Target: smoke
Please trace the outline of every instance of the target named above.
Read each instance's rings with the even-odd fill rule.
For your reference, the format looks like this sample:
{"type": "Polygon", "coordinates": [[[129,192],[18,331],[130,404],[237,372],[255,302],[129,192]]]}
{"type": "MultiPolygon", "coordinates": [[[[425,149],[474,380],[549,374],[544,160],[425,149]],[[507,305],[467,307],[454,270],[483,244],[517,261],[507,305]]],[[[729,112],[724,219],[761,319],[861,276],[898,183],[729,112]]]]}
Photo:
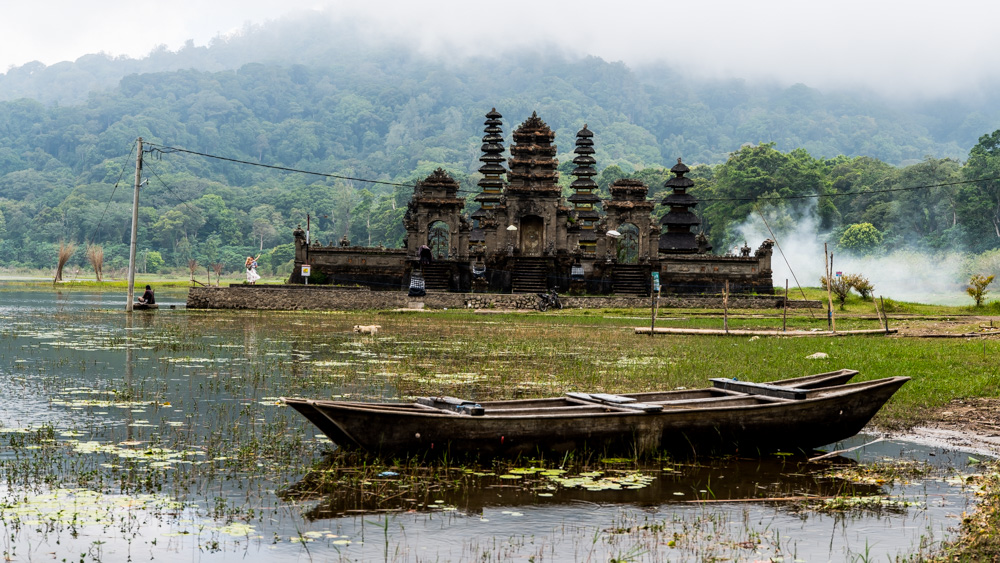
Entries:
{"type": "Polygon", "coordinates": [[[783,287],[788,279],[790,296],[796,293],[795,287],[820,287],[820,278],[825,275],[824,243],[833,255],[833,272],[863,275],[874,285],[874,295],[901,301],[948,305],[970,305],[970,301],[964,290],[967,282],[966,269],[969,256],[959,252],[936,253],[918,250],[902,250],[879,256],[855,256],[841,252],[831,234],[821,232],[815,214],[815,206],[784,215],[772,213],[766,220],[774,232],[773,236],[759,215],[751,215],[734,230],[753,248],[768,238],[777,240],[772,259],[772,277],[775,287],[783,287]]]}

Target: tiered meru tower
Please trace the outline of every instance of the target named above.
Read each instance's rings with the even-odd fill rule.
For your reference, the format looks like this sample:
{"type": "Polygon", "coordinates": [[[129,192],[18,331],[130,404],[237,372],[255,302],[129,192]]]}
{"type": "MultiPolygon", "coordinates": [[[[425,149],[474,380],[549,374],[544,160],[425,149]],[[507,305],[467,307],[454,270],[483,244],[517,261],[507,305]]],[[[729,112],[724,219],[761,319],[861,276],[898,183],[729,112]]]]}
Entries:
{"type": "MultiPolygon", "coordinates": [[[[353,247],[345,239],[340,245],[320,246],[315,240],[308,245],[302,232],[296,231],[296,266],[310,264],[317,277],[329,283],[363,284],[375,289],[408,288],[411,271],[421,271],[428,291],[541,292],[551,288],[588,294],[649,295],[651,273],[657,273],[667,293],[716,293],[728,284],[732,292],[773,293],[770,265],[772,241],[765,241],[753,256],[712,256],[705,235],[695,230],[702,223],[692,210],[699,202],[688,190],[695,185],[679,158],[664,186],[671,189],[661,203],[669,209],[657,226],[653,217],[654,202],[648,199],[648,187],[638,179],[620,179],[608,187],[611,199],[601,200],[596,177],[595,136],[586,124],[577,132],[569,197],[562,198],[554,131],[534,113],[513,131],[506,169],[501,114],[494,108],[485,116],[477,207],[469,222],[465,217],[458,183],[441,168],[417,184],[403,220],[407,231],[403,249],[353,247]]],[[[289,282],[301,283],[305,280],[295,270],[289,282]]]]}
{"type": "Polygon", "coordinates": [[[577,245],[583,255],[592,256],[596,255],[596,246],[597,238],[595,230],[601,218],[599,211],[600,198],[597,193],[598,185],[592,178],[598,173],[594,167],[596,163],[593,134],[585,124],[577,134],[574,162],[576,166],[571,174],[576,178],[569,187],[575,192],[567,199],[573,206],[574,222],[569,229],[571,236],[575,236],[577,245]]]}
{"type": "Polygon", "coordinates": [[[477,183],[482,192],[474,198],[481,206],[472,213],[473,227],[470,239],[472,255],[483,255],[487,246],[496,246],[495,234],[498,224],[498,213],[504,206],[504,175],[508,172],[504,166],[504,142],[502,129],[501,114],[493,107],[486,117],[482,148],[483,155],[479,159],[483,164],[478,170],[484,177],[477,183]],[[491,240],[487,240],[487,233],[492,234],[491,240]]]}
{"type": "Polygon", "coordinates": [[[678,157],[677,162],[670,170],[676,176],[666,181],[665,186],[673,191],[664,198],[663,205],[668,206],[669,210],[659,222],[665,227],[659,239],[659,252],[670,254],[684,254],[697,252],[699,248],[695,233],[691,229],[701,224],[701,220],[690,210],[698,204],[696,197],[687,193],[688,189],[694,186],[694,181],[683,176],[691,170],[678,157]]]}

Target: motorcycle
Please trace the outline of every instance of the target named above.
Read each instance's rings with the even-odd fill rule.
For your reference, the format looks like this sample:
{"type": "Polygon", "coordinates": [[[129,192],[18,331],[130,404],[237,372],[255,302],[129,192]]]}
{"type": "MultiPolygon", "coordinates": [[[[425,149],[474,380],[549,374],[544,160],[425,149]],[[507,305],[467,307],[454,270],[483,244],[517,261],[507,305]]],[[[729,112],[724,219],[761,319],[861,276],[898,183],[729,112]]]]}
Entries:
{"type": "Polygon", "coordinates": [[[549,293],[538,293],[539,300],[538,307],[539,311],[546,312],[549,308],[558,309],[562,309],[562,305],[555,289],[551,289],[549,293]]]}

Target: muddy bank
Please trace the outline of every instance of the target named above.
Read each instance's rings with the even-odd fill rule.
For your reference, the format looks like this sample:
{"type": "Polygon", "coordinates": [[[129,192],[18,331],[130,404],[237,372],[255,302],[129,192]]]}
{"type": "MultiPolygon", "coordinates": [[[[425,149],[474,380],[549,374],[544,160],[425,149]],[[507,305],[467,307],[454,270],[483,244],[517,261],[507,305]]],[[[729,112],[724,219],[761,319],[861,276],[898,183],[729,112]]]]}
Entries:
{"type": "Polygon", "coordinates": [[[980,453],[1000,458],[1000,398],[970,398],[953,400],[947,405],[932,412],[924,423],[904,432],[893,433],[893,437],[928,444],[980,453]]]}

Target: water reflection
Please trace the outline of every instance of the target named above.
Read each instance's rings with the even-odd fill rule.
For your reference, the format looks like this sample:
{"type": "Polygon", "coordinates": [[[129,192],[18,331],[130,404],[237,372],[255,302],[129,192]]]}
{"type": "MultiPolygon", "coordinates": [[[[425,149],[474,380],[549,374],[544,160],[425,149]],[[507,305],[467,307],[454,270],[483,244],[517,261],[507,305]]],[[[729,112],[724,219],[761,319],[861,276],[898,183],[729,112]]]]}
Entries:
{"type": "Polygon", "coordinates": [[[596,470],[569,472],[539,468],[516,468],[506,473],[456,470],[443,478],[435,476],[439,469],[383,471],[365,479],[353,480],[346,473],[332,478],[329,467],[310,474],[284,494],[290,498],[320,498],[315,506],[305,513],[306,518],[315,520],[350,514],[433,511],[451,507],[467,515],[481,515],[485,508],[501,507],[538,508],[554,505],[580,503],[629,505],[651,507],[677,503],[774,502],[815,502],[842,496],[870,496],[887,494],[883,487],[876,484],[855,482],[832,475],[835,469],[857,467],[856,461],[840,456],[813,463],[800,456],[779,456],[763,459],[706,459],[703,463],[619,465],[611,464],[596,470]],[[331,487],[320,486],[323,481],[337,483],[331,487]]]}
{"type": "MultiPolygon", "coordinates": [[[[278,496],[275,492],[310,483],[307,471],[330,444],[296,413],[279,405],[278,396],[396,397],[426,388],[467,390],[483,384],[485,372],[532,368],[521,350],[484,350],[472,361],[467,352],[482,326],[465,330],[388,316],[381,323],[399,323],[382,338],[361,338],[350,327],[370,322],[370,315],[169,310],[124,314],[122,295],[92,291],[12,290],[0,287],[0,447],[0,516],[5,528],[5,550],[20,561],[40,552],[58,559],[121,561],[176,558],[302,560],[605,560],[633,553],[635,560],[767,559],[842,560],[846,549],[878,559],[914,552],[924,542],[941,540],[967,505],[971,493],[951,478],[976,471],[964,454],[888,440],[819,464],[784,456],[637,467],[613,462],[590,469],[595,487],[559,482],[546,475],[490,468],[427,476],[410,469],[382,468],[319,496],[278,496]],[[928,465],[928,473],[909,473],[880,483],[848,471],[886,459],[928,465]],[[842,510],[822,510],[809,503],[842,496],[886,498],[921,503],[902,508],[873,504],[842,510]],[[604,487],[614,476],[619,489],[604,487]],[[486,366],[472,374],[471,362],[486,366]]],[[[184,295],[162,291],[161,302],[183,304],[184,295]]],[[[835,448],[865,444],[873,437],[862,436],[835,448]]],[[[580,472],[569,467],[561,479],[578,478],[580,472]]]]}

